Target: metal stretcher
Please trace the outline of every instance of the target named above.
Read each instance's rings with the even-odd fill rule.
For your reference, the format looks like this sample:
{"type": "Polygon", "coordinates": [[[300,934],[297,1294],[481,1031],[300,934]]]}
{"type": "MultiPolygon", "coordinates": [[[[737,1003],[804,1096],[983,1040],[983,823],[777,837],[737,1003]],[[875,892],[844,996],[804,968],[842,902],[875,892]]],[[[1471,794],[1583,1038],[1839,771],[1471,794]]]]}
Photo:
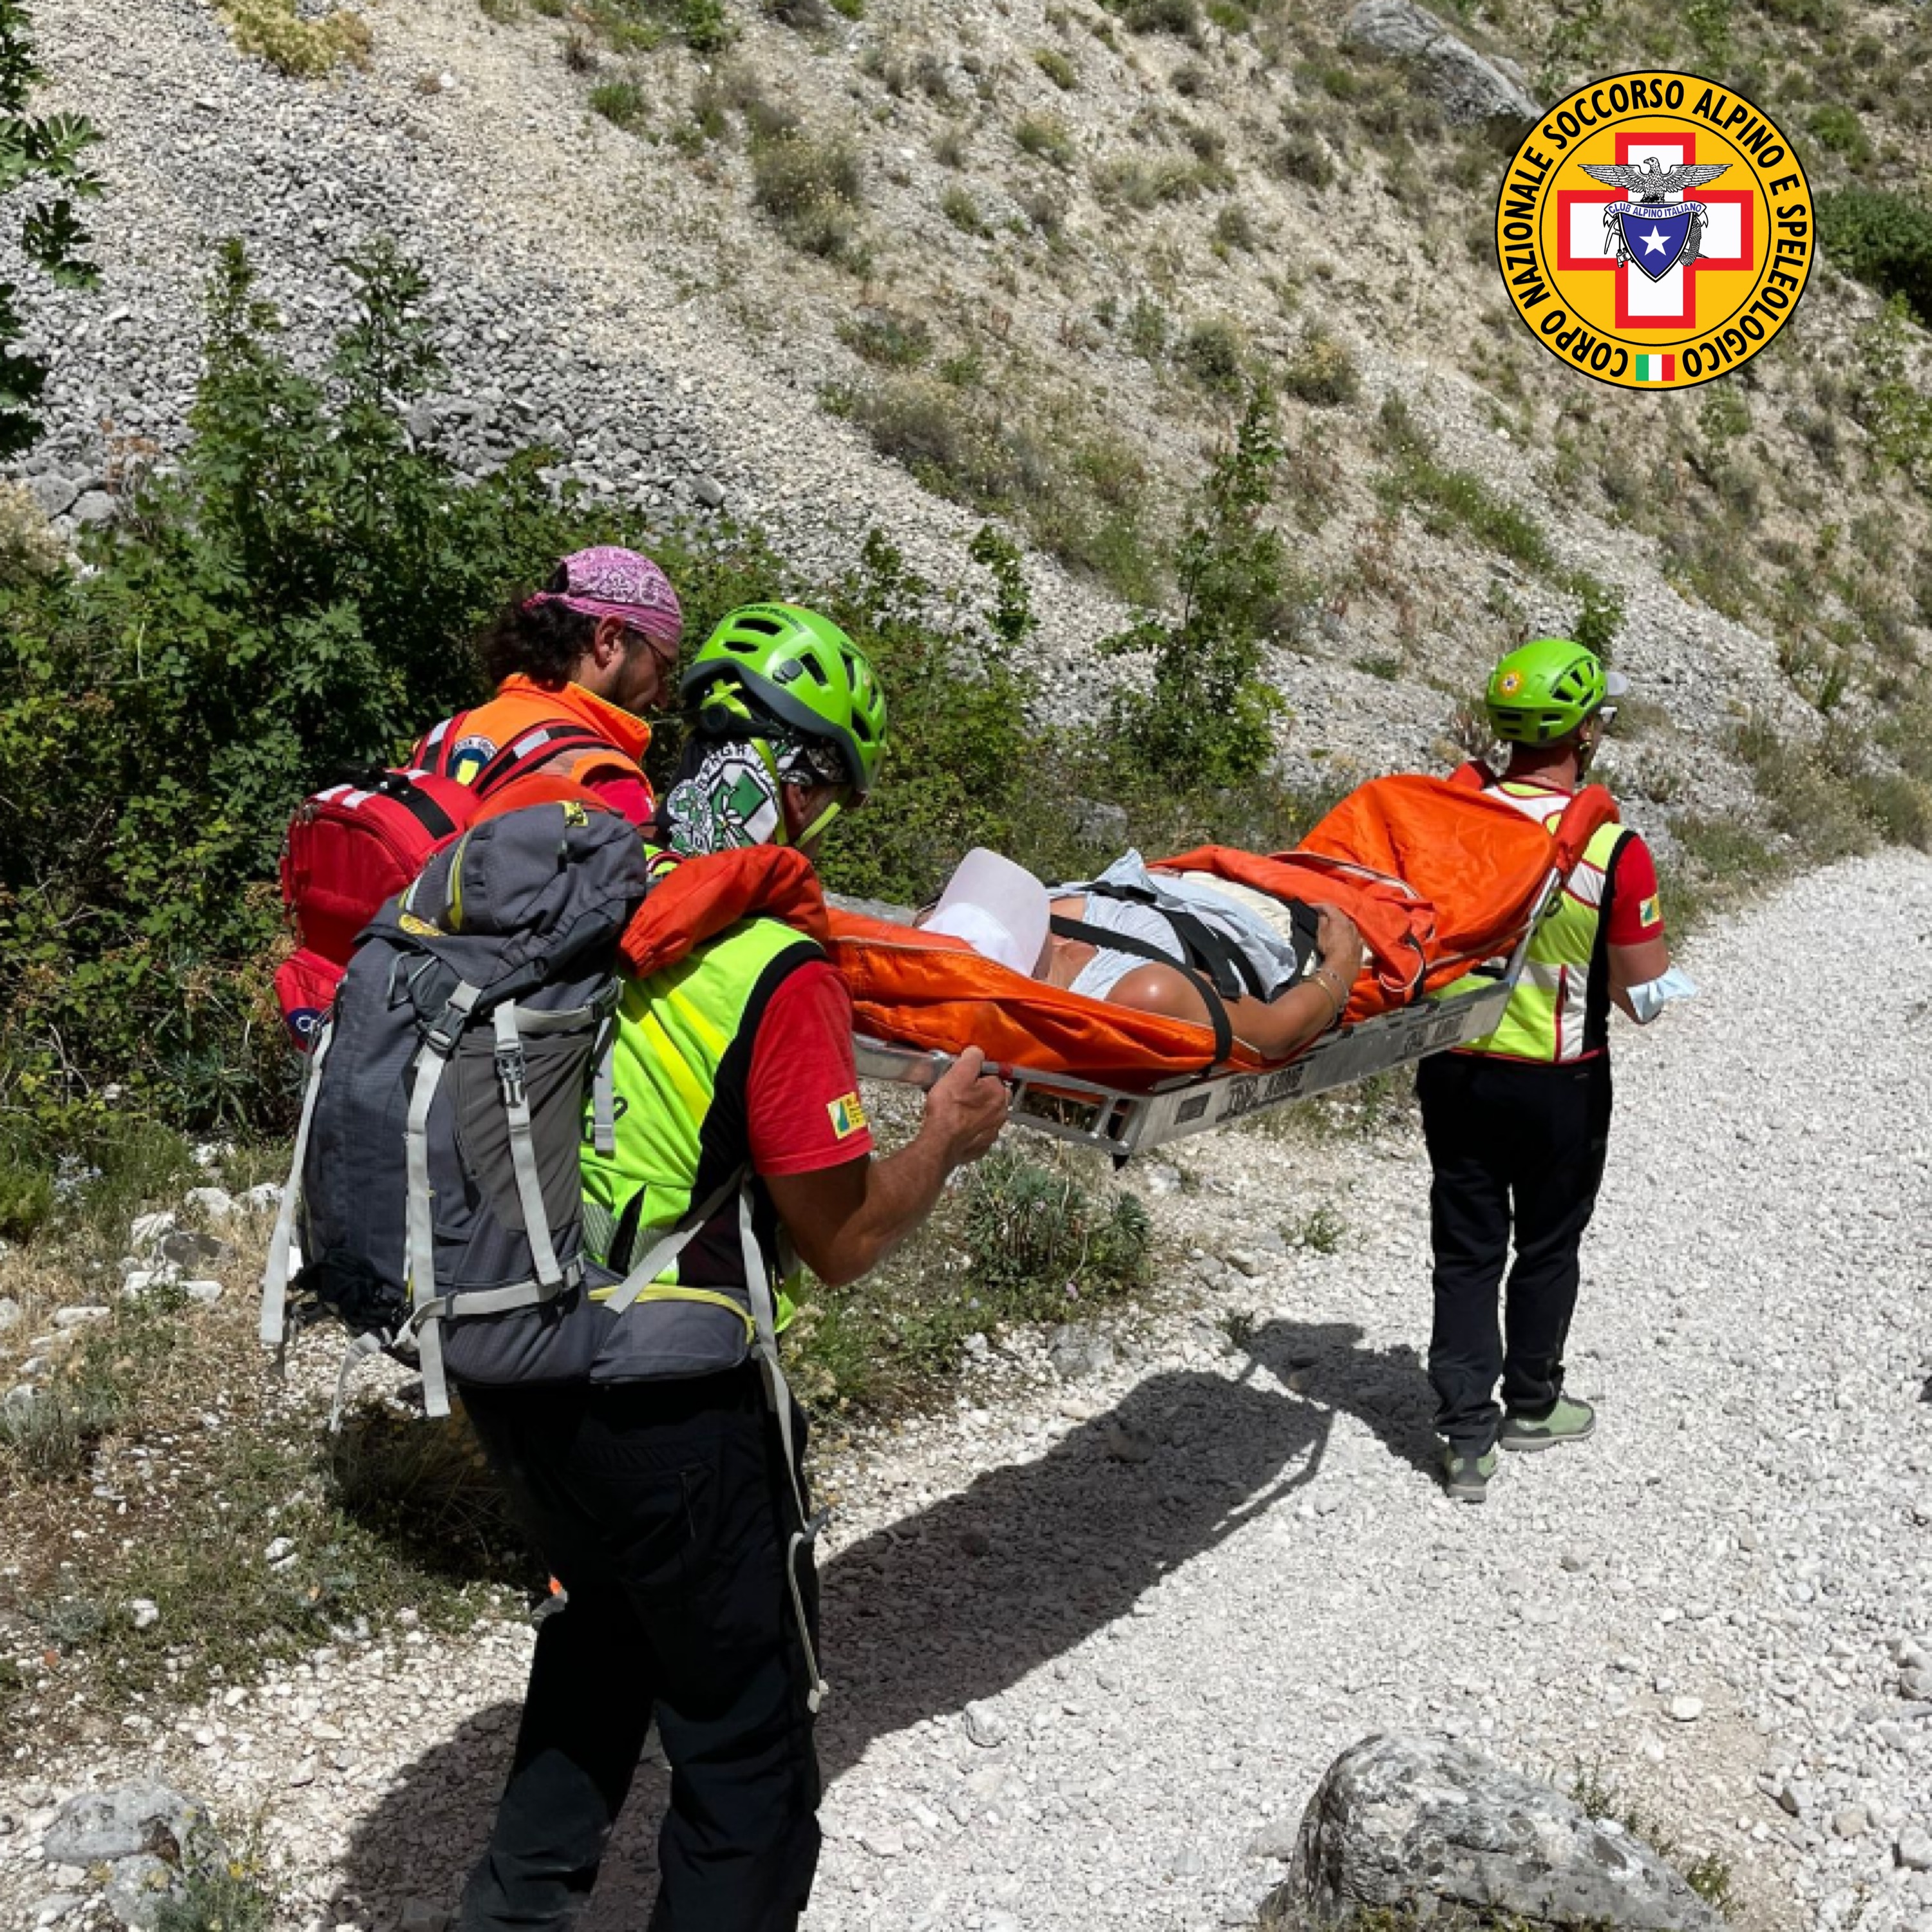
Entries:
{"type": "MultiPolygon", "coordinates": [[[[1562,873],[1552,869],[1538,909],[1502,976],[1472,991],[1461,980],[1431,996],[1332,1034],[1294,1060],[1274,1069],[1179,1076],[1138,1091],[1114,1089],[1068,1077],[1004,1066],[997,1070],[1012,1086],[1010,1118],[1013,1124],[1108,1153],[1118,1164],[1140,1153],[1359,1082],[1480,1037],[1496,1028],[1520,976],[1532,936],[1561,889],[1562,873]]],[[[955,1057],[946,1053],[902,1046],[860,1034],[854,1040],[857,1070],[862,1077],[926,1088],[944,1075],[955,1057]]]]}

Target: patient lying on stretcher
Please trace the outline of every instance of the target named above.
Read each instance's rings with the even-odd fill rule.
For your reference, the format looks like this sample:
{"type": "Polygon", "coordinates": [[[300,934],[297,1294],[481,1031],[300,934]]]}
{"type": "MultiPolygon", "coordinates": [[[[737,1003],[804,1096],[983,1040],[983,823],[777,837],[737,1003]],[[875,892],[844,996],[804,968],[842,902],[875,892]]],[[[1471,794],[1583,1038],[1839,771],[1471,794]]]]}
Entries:
{"type": "Polygon", "coordinates": [[[1227,1031],[1267,1060],[1288,1058],[1337,1023],[1363,964],[1364,946],[1356,926],[1334,906],[1285,901],[1211,874],[1150,871],[1130,853],[1093,880],[1051,891],[1024,868],[982,848],[968,855],[920,924],[962,939],[983,956],[1036,979],[1114,1004],[1227,1031]]]}

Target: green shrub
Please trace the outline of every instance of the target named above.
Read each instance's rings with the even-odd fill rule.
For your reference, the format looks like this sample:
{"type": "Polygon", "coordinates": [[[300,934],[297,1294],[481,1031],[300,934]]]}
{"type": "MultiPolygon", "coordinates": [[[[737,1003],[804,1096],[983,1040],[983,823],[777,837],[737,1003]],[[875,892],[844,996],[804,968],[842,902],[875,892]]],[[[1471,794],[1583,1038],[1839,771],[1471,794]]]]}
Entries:
{"type": "Polygon", "coordinates": [[[1243,386],[1247,346],[1246,337],[1238,325],[1224,316],[1204,320],[1192,325],[1175,350],[1175,360],[1202,386],[1216,394],[1237,394],[1243,386]]]}
{"type": "Polygon", "coordinates": [[[55,1200],[52,1174],[43,1168],[31,1165],[9,1150],[0,1150],[0,1240],[12,1241],[28,1239],[45,1226],[52,1214],[55,1200]]]}
{"type": "Polygon", "coordinates": [[[1198,160],[1174,154],[1148,156],[1132,154],[1108,158],[1095,166],[1091,179],[1096,194],[1103,201],[1144,212],[1157,206],[1198,196],[1215,176],[1214,170],[1198,160]]]}
{"type": "Polygon", "coordinates": [[[1198,0],[1112,0],[1112,10],[1118,14],[1130,31],[1143,33],[1165,32],[1192,40],[1198,36],[1201,26],[1198,0]]]}
{"type": "Polygon", "coordinates": [[[973,236],[984,236],[988,231],[987,222],[972,194],[962,182],[950,184],[940,195],[940,210],[949,222],[962,232],[973,236]]]}
{"type": "Polygon", "coordinates": [[[1234,441],[1212,466],[1180,548],[1176,572],[1180,608],[1173,617],[1150,613],[1100,646],[1102,656],[1143,658],[1150,663],[1150,688],[1117,692],[1112,701],[1110,729],[1125,755],[1152,776],[1190,787],[1238,784],[1262,771],[1273,753],[1273,723],[1282,707],[1280,694],[1258,675],[1265,644],[1292,622],[1290,580],[1283,539],[1264,520],[1281,458],[1273,397],[1259,386],[1251,392],[1234,441]]]}
{"type": "Polygon", "coordinates": [[[752,154],[754,200],[794,248],[831,260],[855,260],[859,251],[856,212],[862,200],[862,182],[856,150],[840,140],[815,138],[800,131],[788,131],[754,140],[752,154]]]}
{"type": "Polygon", "coordinates": [[[371,30],[360,14],[339,8],[312,19],[299,13],[296,0],[218,0],[237,46],[244,52],[260,56],[286,74],[310,78],[328,72],[340,62],[365,65],[374,41],[371,30]]]}
{"type": "Polygon", "coordinates": [[[1626,611],[1622,594],[1586,572],[1577,571],[1570,578],[1570,587],[1579,597],[1579,612],[1570,631],[1573,639],[1608,664],[1625,622],[1626,611]]]}
{"type": "Polygon", "coordinates": [[[896,376],[861,391],[833,392],[827,402],[860,425],[880,452],[904,464],[925,486],[983,509],[1006,509],[1019,514],[1042,548],[1093,572],[1130,596],[1143,596],[1150,587],[1150,569],[1140,540],[1145,478],[1137,461],[1124,463],[1115,448],[1080,430],[960,394],[943,364],[938,378],[896,376]]]}
{"type": "Polygon", "coordinates": [[[1054,115],[1030,114],[1022,117],[1013,130],[1016,143],[1024,152],[1064,169],[1071,168],[1076,158],[1076,148],[1072,135],[1063,120],[1054,115]]]}
{"type": "Polygon", "coordinates": [[[599,84],[591,89],[589,98],[591,110],[621,129],[628,130],[639,124],[645,117],[645,94],[635,82],[628,80],[618,80],[599,84]]]}
{"type": "Polygon", "coordinates": [[[1244,204],[1235,201],[1224,206],[1217,215],[1214,230],[1215,240],[1222,248],[1251,254],[1259,246],[1259,236],[1255,224],[1244,204]]]}
{"type": "Polygon", "coordinates": [[[1895,294],[1880,314],[1858,332],[1863,376],[1858,397],[1857,408],[1882,462],[1901,471],[1922,485],[1932,484],[1932,397],[1919,388],[1910,374],[1909,353],[1915,331],[1905,296],[1895,294]]]}
{"type": "Polygon", "coordinates": [[[964,852],[975,844],[1011,849],[1016,820],[1037,773],[1040,746],[1030,722],[1034,687],[1011,658],[1035,626],[1017,550],[996,532],[982,530],[969,554],[990,576],[993,595],[985,605],[968,608],[953,631],[934,626],[933,587],[908,568],[901,555],[876,534],[868,538],[859,566],[819,593],[816,604],[862,642],[878,668],[892,707],[888,809],[850,814],[836,823],[820,862],[827,882],[838,889],[902,904],[918,904],[932,895],[964,852]]]}
{"type": "Polygon", "coordinates": [[[1289,394],[1317,406],[1334,406],[1354,401],[1360,394],[1360,383],[1358,368],[1348,349],[1318,327],[1310,328],[1280,374],[1280,386],[1289,394]]]}
{"type": "Polygon", "coordinates": [[[1144,296],[1137,298],[1125,321],[1128,343],[1133,352],[1150,362],[1158,360],[1166,350],[1169,335],[1169,320],[1165,308],[1153,298],[1144,296]]]}
{"type": "Polygon", "coordinates": [[[1901,296],[1911,305],[1921,323],[1932,327],[1932,210],[1918,198],[1888,190],[1852,187],[1820,196],[1817,203],[1818,232],[1827,256],[1840,268],[1887,296],[1901,296]]]}
{"type": "Polygon", "coordinates": [[[152,1922],[154,1932],[270,1932],[275,1922],[278,1897],[253,1855],[232,1857],[219,1846],[202,1847],[191,1842],[186,1848],[178,1886],[161,1894],[152,1922]]]}
{"type": "Polygon", "coordinates": [[[1842,104],[1828,104],[1816,108],[1809,117],[1810,129],[1824,146],[1845,157],[1855,167],[1864,165],[1872,158],[1872,146],[1856,109],[1842,104]]]}
{"type": "Polygon", "coordinates": [[[910,368],[922,364],[931,354],[932,340],[930,328],[922,317],[902,316],[884,308],[868,308],[840,320],[836,328],[840,339],[868,362],[886,368],[910,368]]]}
{"type": "MultiPolygon", "coordinates": [[[[7,243],[16,257],[56,287],[85,289],[98,282],[98,268],[85,254],[91,242],[76,214],[76,202],[100,194],[101,182],[85,163],[86,152],[100,138],[88,121],[74,114],[36,115],[26,110],[33,87],[40,79],[23,4],[9,0],[0,12],[0,183],[13,199],[7,218],[7,243]]],[[[25,343],[26,317],[17,303],[20,286],[9,280],[0,298],[0,458],[19,454],[38,440],[41,430],[38,410],[50,364],[25,343]]],[[[16,544],[23,527],[16,505],[9,502],[0,513],[0,579],[18,574],[15,566],[32,551],[16,544]]]]}
{"type": "Polygon", "coordinates": [[[1065,53],[1054,49],[1043,48],[1034,50],[1033,58],[1036,67],[1054,86],[1064,92],[1073,91],[1078,86],[1078,73],[1072,61],[1065,53]]]}
{"type": "Polygon", "coordinates": [[[1002,1148],[970,1170],[965,1182],[964,1232],[974,1282],[994,1316],[1035,1321],[1064,1314],[1072,1300],[1123,1294],[1144,1285],[1149,1276],[1151,1225],[1146,1208],[1136,1196],[1124,1193],[1098,1202],[1072,1174],[1002,1148]]]}

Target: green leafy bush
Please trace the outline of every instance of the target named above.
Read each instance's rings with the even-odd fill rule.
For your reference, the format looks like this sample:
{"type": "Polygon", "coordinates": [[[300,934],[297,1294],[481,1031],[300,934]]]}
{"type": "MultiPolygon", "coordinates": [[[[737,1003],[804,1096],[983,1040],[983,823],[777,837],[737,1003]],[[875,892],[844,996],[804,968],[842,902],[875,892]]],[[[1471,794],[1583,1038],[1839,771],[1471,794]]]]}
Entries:
{"type": "Polygon", "coordinates": [[[1030,114],[1022,116],[1013,130],[1016,143],[1024,153],[1065,170],[1071,167],[1076,156],[1073,139],[1064,122],[1052,114],[1030,114]]]}
{"type": "Polygon", "coordinates": [[[1298,399],[1318,406],[1334,406],[1354,401],[1360,392],[1360,373],[1354,358],[1346,346],[1318,326],[1310,328],[1280,373],[1281,387],[1298,399]]]}
{"type": "Polygon", "coordinates": [[[1202,387],[1218,394],[1238,394],[1243,387],[1247,346],[1246,336],[1238,325],[1227,317],[1212,317],[1194,323],[1175,350],[1175,360],[1202,387]]]}
{"type": "Polygon", "coordinates": [[[1110,10],[1118,14],[1130,31],[1143,33],[1165,32],[1191,40],[1198,36],[1200,28],[1200,11],[1197,0],[1110,0],[1110,10]]]}
{"type": "Polygon", "coordinates": [[[1855,166],[1861,166],[1872,158],[1872,146],[1856,110],[1846,104],[1834,103],[1820,106],[1810,116],[1810,128],[1823,146],[1842,155],[1855,166]]]}
{"type": "Polygon", "coordinates": [[[947,185],[940,198],[940,211],[952,226],[968,235],[982,236],[988,232],[988,224],[975,197],[963,184],[955,183],[947,185]]]}
{"type": "Polygon", "coordinates": [[[860,254],[857,212],[863,200],[862,182],[856,149],[839,140],[818,139],[802,131],[791,130],[755,141],[752,156],[754,200],[794,248],[828,260],[856,262],[860,254]]]}
{"type": "Polygon", "coordinates": [[[373,45],[372,30],[358,14],[339,8],[311,19],[299,12],[296,0],[219,0],[220,9],[227,18],[236,44],[242,52],[260,56],[286,74],[309,78],[326,74],[340,62],[365,65],[373,45]]]}
{"type": "Polygon", "coordinates": [[[1322,188],[1332,184],[1336,171],[1327,147],[1316,135],[1306,130],[1292,129],[1274,149],[1268,160],[1271,170],[1281,178],[1322,188]]]}
{"type": "Polygon", "coordinates": [[[1858,336],[1863,378],[1858,395],[1857,407],[1881,461],[1904,472],[1922,485],[1932,484],[1932,398],[1913,381],[1908,355],[1914,330],[1906,299],[1902,294],[1893,296],[1881,314],[1861,329],[1858,336]]]}
{"type": "Polygon", "coordinates": [[[869,308],[840,320],[836,328],[840,339],[865,360],[876,365],[893,368],[913,368],[926,361],[932,352],[932,339],[930,327],[921,316],[903,315],[884,308],[869,308]]]}
{"type": "Polygon", "coordinates": [[[1180,548],[1177,576],[1180,608],[1174,616],[1150,613],[1100,645],[1103,656],[1146,659],[1152,673],[1149,689],[1117,692],[1112,701],[1112,724],[1124,752],[1154,776],[1189,787],[1238,784],[1262,771],[1273,752],[1273,722],[1282,708],[1280,694],[1258,676],[1265,643],[1292,624],[1292,582],[1281,534],[1264,520],[1282,455],[1272,394],[1258,386],[1251,393],[1233,442],[1213,465],[1180,548]]]}
{"type": "Polygon", "coordinates": [[[1130,597],[1148,593],[1154,575],[1142,538],[1147,509],[1144,470],[1136,455],[1062,412],[1022,412],[1006,406],[1010,400],[977,395],[977,359],[954,358],[941,364],[938,376],[893,374],[868,387],[831,390],[826,405],[859,424],[880,452],[903,464],[926,487],[986,511],[1008,512],[1022,520],[1041,546],[1062,560],[1093,572],[1130,597]]]}
{"type": "Polygon", "coordinates": [[[1078,85],[1078,74],[1073,63],[1066,54],[1053,48],[1036,49],[1033,58],[1036,65],[1052,83],[1063,92],[1072,92],[1078,85]]]}
{"type": "Polygon", "coordinates": [[[1579,598],[1579,611],[1570,632],[1574,640],[1607,664],[1626,620],[1625,604],[1620,592],[1586,571],[1574,572],[1570,585],[1579,598]]]}
{"type": "Polygon", "coordinates": [[[640,124],[645,116],[645,96],[638,84],[630,80],[617,80],[601,83],[591,89],[589,98],[592,110],[620,128],[628,130],[640,124]]]}
{"type": "Polygon", "coordinates": [[[1828,259],[1840,268],[1887,296],[1903,296],[1922,323],[1932,327],[1932,210],[1920,199],[1895,192],[1852,187],[1819,196],[1817,208],[1820,236],[1828,259]]]}
{"type": "Polygon", "coordinates": [[[1040,1163],[1013,1150],[1000,1148],[970,1171],[965,1184],[964,1231],[974,1281],[994,1315],[1019,1319],[1048,1319],[1082,1296],[1121,1293],[1144,1284],[1148,1277],[1152,1226],[1144,1205],[1131,1193],[1097,1199],[1070,1172],[1040,1163]]]}
{"type": "MultiPolygon", "coordinates": [[[[39,117],[25,111],[32,87],[41,77],[28,32],[26,8],[19,0],[0,0],[0,195],[38,184],[44,193],[27,206],[17,234],[8,236],[21,258],[58,287],[91,287],[98,273],[84,254],[90,242],[76,214],[75,200],[99,194],[101,184],[82,158],[99,137],[88,122],[70,113],[39,117]]],[[[37,411],[48,370],[45,359],[19,348],[25,324],[16,304],[18,286],[0,282],[0,458],[17,454],[38,439],[40,427],[37,411]]],[[[10,576],[16,544],[8,541],[0,551],[0,569],[10,576]]],[[[10,505],[6,536],[11,539],[20,520],[10,505]]]]}

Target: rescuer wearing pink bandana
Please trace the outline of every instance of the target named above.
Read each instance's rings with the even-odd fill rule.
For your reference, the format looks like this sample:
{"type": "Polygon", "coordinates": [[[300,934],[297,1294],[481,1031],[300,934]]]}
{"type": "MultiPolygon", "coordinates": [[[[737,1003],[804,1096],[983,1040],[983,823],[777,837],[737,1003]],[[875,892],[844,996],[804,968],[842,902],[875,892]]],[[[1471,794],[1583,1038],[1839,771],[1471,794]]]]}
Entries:
{"type": "Polygon", "coordinates": [[[582,784],[640,826],[652,818],[655,803],[641,762],[652,734],[639,712],[658,704],[676,661],[682,634],[682,610],[664,572],[647,556],[619,547],[598,545],[563,558],[544,588],[508,606],[478,639],[478,656],[496,693],[489,702],[440,722],[417,744],[411,765],[471,784],[501,758],[554,741],[556,752],[538,768],[582,784]]]}

